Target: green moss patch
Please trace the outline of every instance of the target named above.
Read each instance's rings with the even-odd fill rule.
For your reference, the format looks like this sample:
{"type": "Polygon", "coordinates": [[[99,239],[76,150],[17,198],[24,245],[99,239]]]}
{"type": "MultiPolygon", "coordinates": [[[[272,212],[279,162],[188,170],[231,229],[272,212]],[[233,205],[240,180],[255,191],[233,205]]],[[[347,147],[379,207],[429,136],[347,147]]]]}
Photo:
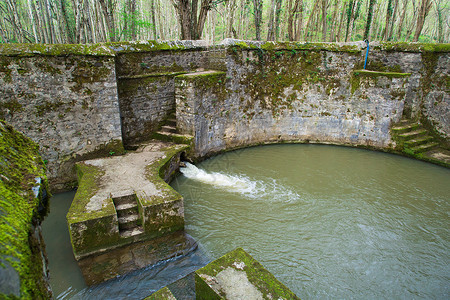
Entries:
{"type": "Polygon", "coordinates": [[[373,48],[393,52],[417,52],[415,53],[422,52],[450,52],[450,43],[435,43],[437,44],[429,43],[422,43],[400,42],[382,42],[380,46],[376,46],[373,48]]]}
{"type": "Polygon", "coordinates": [[[343,52],[357,54],[361,53],[361,51],[357,45],[348,45],[336,43],[323,43],[317,42],[313,43],[305,42],[304,43],[298,42],[275,42],[255,43],[243,41],[239,41],[229,47],[231,49],[234,47],[239,48],[244,50],[259,49],[268,51],[281,50],[301,50],[322,51],[343,52]]]}
{"type": "MultiPolygon", "coordinates": [[[[44,299],[50,296],[43,276],[43,268],[40,245],[36,245],[33,226],[48,213],[48,204],[45,198],[44,189],[48,191],[45,166],[38,152],[38,145],[0,120],[0,255],[0,260],[8,263],[19,274],[20,282],[20,298],[29,299],[44,299]]],[[[0,298],[9,297],[0,293],[0,298]]],[[[0,268],[5,268],[5,265],[0,265],[0,268]]]]}
{"type": "MultiPolygon", "coordinates": [[[[396,78],[407,78],[411,76],[411,73],[386,72],[377,71],[361,70],[354,70],[351,77],[350,81],[351,85],[351,92],[353,95],[355,91],[360,88],[361,80],[361,78],[375,78],[379,77],[396,78]]],[[[397,98],[402,95],[396,94],[395,94],[391,96],[395,96],[397,98]]]]}
{"type": "Polygon", "coordinates": [[[223,271],[231,268],[238,272],[244,272],[248,280],[262,295],[263,299],[300,299],[279,281],[256,260],[241,248],[237,248],[195,272],[196,294],[197,299],[226,299],[226,291],[216,284],[218,283],[217,276],[223,271]]]}
{"type": "Polygon", "coordinates": [[[150,296],[145,298],[144,300],[176,300],[176,299],[170,290],[166,287],[164,287],[156,292],[150,296]]]}

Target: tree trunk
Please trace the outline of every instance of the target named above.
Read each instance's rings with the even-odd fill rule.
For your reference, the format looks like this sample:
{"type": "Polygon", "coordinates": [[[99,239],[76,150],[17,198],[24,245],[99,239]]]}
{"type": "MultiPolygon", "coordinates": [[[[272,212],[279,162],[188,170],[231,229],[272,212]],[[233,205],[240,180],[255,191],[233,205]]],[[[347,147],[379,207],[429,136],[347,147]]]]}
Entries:
{"type": "Polygon", "coordinates": [[[421,33],[426,18],[431,8],[432,4],[431,0],[422,0],[421,5],[419,9],[417,20],[416,29],[413,40],[413,42],[417,42],[421,33]]]}
{"type": "Polygon", "coordinates": [[[403,25],[406,15],[408,4],[409,1],[407,0],[403,0],[403,10],[400,19],[397,31],[397,41],[399,41],[401,37],[401,34],[403,25]]]}
{"type": "Polygon", "coordinates": [[[394,25],[396,19],[396,15],[398,10],[398,0],[395,0],[394,5],[394,9],[392,18],[390,23],[391,23],[389,27],[389,31],[387,40],[392,40],[394,25]]]}
{"type": "Polygon", "coordinates": [[[32,4],[32,0],[28,0],[28,9],[30,20],[32,26],[33,34],[35,41],[35,43],[39,43],[40,42],[38,37],[36,27],[33,11],[34,10],[32,4]]]}
{"type": "MultiPolygon", "coordinates": [[[[155,19],[155,0],[151,0],[150,3],[150,7],[151,17],[152,27],[153,39],[156,40],[157,38],[156,17],[155,19]]],[[[142,8],[141,9],[142,11],[142,8]]]]}
{"type": "Polygon", "coordinates": [[[356,4],[354,0],[350,0],[349,3],[347,11],[347,24],[345,38],[345,42],[349,42],[348,41],[350,30],[350,25],[351,25],[354,14],[355,4],[356,4]]]}
{"type": "Polygon", "coordinates": [[[261,40],[261,33],[262,13],[262,1],[264,0],[253,0],[254,12],[254,19],[256,35],[256,40],[261,40]]]}
{"type": "Polygon", "coordinates": [[[102,12],[104,16],[109,36],[109,40],[112,42],[116,41],[115,27],[114,14],[114,9],[115,7],[112,0],[98,0],[102,8],[102,12]]]}
{"type": "Polygon", "coordinates": [[[276,0],[271,0],[271,6],[269,14],[268,29],[267,41],[274,41],[275,39],[275,26],[274,22],[275,16],[275,8],[276,0]]]}
{"type": "Polygon", "coordinates": [[[161,11],[160,4],[159,1],[156,7],[156,13],[158,17],[158,21],[160,36],[159,38],[163,40],[165,40],[165,37],[163,23],[161,21],[161,11]]]}
{"type": "Polygon", "coordinates": [[[325,42],[328,40],[326,38],[327,34],[327,12],[328,0],[322,0],[322,41],[325,42]]]}
{"type": "Polygon", "coordinates": [[[236,8],[236,4],[235,0],[229,0],[227,4],[227,9],[228,15],[227,19],[226,28],[225,37],[230,38],[237,38],[237,36],[235,34],[233,26],[234,22],[234,16],[236,8]]]}
{"type": "Polygon", "coordinates": [[[281,10],[282,4],[282,0],[276,0],[276,4],[275,19],[275,40],[278,40],[280,36],[280,19],[282,8],[281,10]]]}
{"type": "Polygon", "coordinates": [[[368,40],[369,39],[369,35],[372,21],[373,13],[373,8],[376,2],[376,0],[370,0],[368,12],[366,25],[364,34],[363,38],[364,40],[368,40]]]}
{"type": "Polygon", "coordinates": [[[312,22],[315,17],[315,16],[317,9],[320,0],[315,0],[314,4],[313,9],[312,9],[307,22],[305,29],[305,34],[304,38],[306,42],[308,39],[310,29],[312,22]]]}

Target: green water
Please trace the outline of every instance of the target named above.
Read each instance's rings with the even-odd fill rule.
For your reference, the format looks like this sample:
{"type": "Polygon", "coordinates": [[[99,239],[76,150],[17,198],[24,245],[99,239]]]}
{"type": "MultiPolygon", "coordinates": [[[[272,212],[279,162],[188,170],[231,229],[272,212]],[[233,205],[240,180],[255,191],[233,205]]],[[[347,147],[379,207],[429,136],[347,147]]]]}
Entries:
{"type": "Polygon", "coordinates": [[[190,178],[179,176],[171,185],[185,197],[186,231],[199,241],[200,248],[209,256],[216,258],[237,247],[243,247],[302,299],[340,298],[373,299],[389,298],[400,299],[446,299],[450,298],[449,227],[450,170],[437,166],[393,155],[351,148],[319,145],[274,145],[234,151],[205,161],[198,165],[184,170],[190,178]]]}

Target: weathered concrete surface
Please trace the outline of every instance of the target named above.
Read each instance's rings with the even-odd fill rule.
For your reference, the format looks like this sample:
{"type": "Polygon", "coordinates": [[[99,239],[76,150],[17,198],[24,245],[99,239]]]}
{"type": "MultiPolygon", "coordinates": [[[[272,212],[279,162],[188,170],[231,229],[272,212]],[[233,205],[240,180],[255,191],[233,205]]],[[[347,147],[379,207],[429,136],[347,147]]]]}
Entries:
{"type": "Polygon", "coordinates": [[[241,248],[237,249],[210,263],[206,266],[196,271],[195,270],[196,299],[227,299],[231,300],[246,299],[258,300],[261,299],[300,299],[280,282],[258,262],[241,248]]]}
{"type": "Polygon", "coordinates": [[[123,275],[132,271],[146,267],[168,259],[187,254],[196,249],[197,245],[195,241],[188,235],[182,231],[181,231],[147,241],[135,243],[112,250],[102,254],[89,256],[77,261],[87,285],[94,285],[113,278],[119,275],[123,275]]]}
{"type": "Polygon", "coordinates": [[[181,153],[188,146],[157,142],[141,146],[136,152],[121,156],[92,160],[78,163],[77,167],[79,171],[80,180],[78,190],[67,215],[72,244],[75,256],[78,259],[91,254],[103,252],[123,245],[138,241],[146,240],[184,229],[184,210],[182,197],[169,186],[163,179],[168,180],[178,165],[181,153]],[[137,205],[139,214],[135,229],[121,231],[119,227],[119,219],[114,200],[125,197],[131,197],[137,205]]]}

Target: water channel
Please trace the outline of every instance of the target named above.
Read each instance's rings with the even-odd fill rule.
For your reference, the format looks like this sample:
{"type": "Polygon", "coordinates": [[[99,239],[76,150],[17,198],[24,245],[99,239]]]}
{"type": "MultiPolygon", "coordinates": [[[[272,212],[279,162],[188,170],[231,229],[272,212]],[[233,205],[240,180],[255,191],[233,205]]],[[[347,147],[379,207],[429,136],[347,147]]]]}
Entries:
{"type": "Polygon", "coordinates": [[[49,218],[44,223],[44,235],[49,255],[52,287],[58,299],[118,299],[140,289],[155,290],[199,267],[212,258],[216,258],[237,247],[242,247],[292,290],[302,299],[346,298],[371,299],[389,298],[410,299],[448,299],[450,295],[449,237],[450,219],[450,170],[438,166],[393,155],[352,148],[320,145],[274,145],[238,150],[214,157],[194,166],[189,164],[171,185],[185,197],[186,231],[199,242],[199,250],[188,257],[133,273],[95,287],[86,288],[72,256],[65,223],[52,224],[50,218],[57,214],[65,217],[73,194],[65,194],[65,199],[53,199],[49,218]]]}

